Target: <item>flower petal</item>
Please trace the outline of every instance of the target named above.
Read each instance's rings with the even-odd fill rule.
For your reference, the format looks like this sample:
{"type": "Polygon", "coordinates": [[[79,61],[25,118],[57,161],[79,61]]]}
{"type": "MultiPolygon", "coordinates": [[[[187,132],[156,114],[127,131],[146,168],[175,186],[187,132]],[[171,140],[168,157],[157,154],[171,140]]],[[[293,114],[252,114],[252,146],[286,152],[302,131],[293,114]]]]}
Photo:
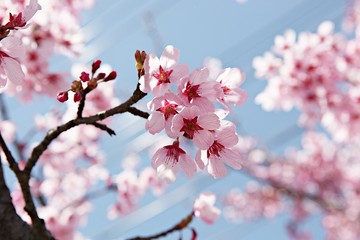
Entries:
{"type": "Polygon", "coordinates": [[[220,123],[219,119],[217,115],[213,113],[207,113],[199,116],[197,121],[198,125],[205,129],[211,130],[215,130],[219,128],[220,127],[220,123]]]}
{"type": "Polygon", "coordinates": [[[226,176],[227,172],[227,170],[223,162],[216,158],[214,158],[210,157],[209,162],[207,169],[210,175],[211,175],[215,178],[221,178],[226,176]]]}
{"type": "Polygon", "coordinates": [[[195,175],[196,171],[196,166],[194,162],[189,155],[185,154],[181,154],[183,155],[180,155],[179,163],[185,174],[188,178],[192,178],[195,175]]]}
{"type": "Polygon", "coordinates": [[[160,58],[160,63],[164,68],[168,69],[172,67],[178,62],[180,55],[179,50],[173,46],[171,45],[167,45],[169,46],[166,46],[160,58]]]}
{"type": "Polygon", "coordinates": [[[2,65],[8,78],[13,84],[18,85],[24,80],[25,76],[24,72],[23,72],[19,62],[12,58],[8,57],[4,57],[2,60],[2,65]]]}
{"type": "Polygon", "coordinates": [[[221,154],[220,159],[229,166],[235,169],[239,169],[242,167],[241,162],[241,160],[242,156],[240,152],[235,150],[229,149],[224,149],[222,153],[221,154]]]}
{"type": "Polygon", "coordinates": [[[149,132],[149,133],[154,134],[161,132],[164,129],[165,121],[162,113],[158,112],[153,112],[149,117],[146,122],[145,127],[149,132]]]}
{"type": "Polygon", "coordinates": [[[200,149],[203,150],[207,150],[214,142],[214,137],[212,133],[206,130],[199,130],[198,132],[194,134],[193,140],[195,145],[200,149]]]}

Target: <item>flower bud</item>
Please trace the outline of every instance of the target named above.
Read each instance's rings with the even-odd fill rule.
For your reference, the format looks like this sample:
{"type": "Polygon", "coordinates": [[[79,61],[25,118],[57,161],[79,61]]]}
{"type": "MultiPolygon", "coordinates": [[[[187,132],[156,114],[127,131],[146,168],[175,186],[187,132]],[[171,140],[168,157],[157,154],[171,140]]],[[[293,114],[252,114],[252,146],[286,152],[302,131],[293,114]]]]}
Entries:
{"type": "Polygon", "coordinates": [[[85,72],[82,72],[80,76],[80,80],[84,82],[86,82],[90,80],[89,74],[85,72]]]}
{"type": "Polygon", "coordinates": [[[102,79],[104,79],[106,75],[105,73],[99,73],[96,78],[99,80],[102,79]]]}
{"type": "Polygon", "coordinates": [[[146,53],[145,51],[141,51],[141,53],[138,49],[135,53],[136,67],[138,71],[141,71],[143,69],[143,65],[146,57],[146,53]]]}
{"type": "Polygon", "coordinates": [[[68,93],[67,91],[65,92],[59,92],[57,95],[57,100],[60,102],[64,102],[68,100],[68,93]]]}
{"type": "Polygon", "coordinates": [[[99,69],[101,64],[101,60],[95,60],[92,65],[92,74],[93,74],[99,69]]]}
{"type": "Polygon", "coordinates": [[[74,97],[73,101],[74,99],[74,102],[77,102],[81,100],[82,98],[82,93],[78,91],[76,93],[75,91],[74,97]]]}
{"type": "Polygon", "coordinates": [[[105,81],[109,81],[115,79],[117,76],[117,72],[115,71],[113,71],[109,73],[104,80],[105,81]]]}

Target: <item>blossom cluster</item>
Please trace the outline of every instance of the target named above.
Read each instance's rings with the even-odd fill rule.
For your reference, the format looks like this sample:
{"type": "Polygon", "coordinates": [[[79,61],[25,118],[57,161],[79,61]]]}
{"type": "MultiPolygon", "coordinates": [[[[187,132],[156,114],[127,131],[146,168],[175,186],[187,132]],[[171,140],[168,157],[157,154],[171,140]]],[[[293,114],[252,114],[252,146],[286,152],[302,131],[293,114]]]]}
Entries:
{"type": "Polygon", "coordinates": [[[18,85],[22,82],[25,76],[20,64],[20,59],[24,57],[25,51],[21,38],[9,35],[12,30],[16,30],[25,28],[27,23],[41,7],[36,0],[31,0],[29,4],[23,7],[23,11],[21,11],[17,14],[9,13],[9,18],[7,19],[0,18],[0,87],[3,88],[8,84],[7,79],[9,79],[13,84],[18,85]],[[1,23],[5,21],[5,23],[1,23]]]}
{"type": "Polygon", "coordinates": [[[56,95],[59,89],[65,89],[68,74],[49,69],[51,58],[55,53],[67,56],[76,56],[80,51],[83,44],[83,39],[79,23],[80,10],[90,7],[94,2],[90,0],[65,1],[63,2],[55,1],[37,0],[21,1],[3,0],[0,5],[0,78],[1,92],[17,96],[24,101],[31,101],[34,95],[47,95],[52,97],[56,95]]]}
{"type": "Polygon", "coordinates": [[[193,207],[194,211],[193,215],[197,217],[203,221],[208,224],[213,224],[217,219],[220,215],[221,211],[220,209],[214,206],[214,205],[216,201],[216,195],[211,192],[203,192],[205,193],[201,193],[195,201],[193,207]]]}
{"type": "Polygon", "coordinates": [[[358,54],[360,47],[358,38],[347,40],[344,35],[334,32],[334,24],[330,22],[323,22],[315,33],[306,32],[300,33],[297,40],[294,31],[290,30],[286,32],[284,36],[277,36],[272,52],[267,52],[261,57],[256,57],[253,62],[258,77],[267,79],[268,83],[267,88],[256,97],[256,102],[262,105],[263,109],[270,111],[276,109],[289,110],[295,107],[300,110],[302,114],[300,122],[307,127],[313,127],[320,122],[336,141],[352,141],[360,132],[359,118],[360,114],[359,109],[359,59],[358,54]]]}
{"type": "Polygon", "coordinates": [[[102,82],[107,82],[113,80],[117,77],[117,72],[115,71],[114,70],[107,74],[101,71],[95,77],[95,74],[99,69],[101,66],[101,60],[95,60],[92,64],[91,71],[90,73],[85,71],[82,71],[79,77],[80,80],[76,80],[72,81],[72,84],[70,89],[66,91],[60,92],[57,95],[57,100],[61,102],[64,102],[68,100],[68,92],[70,91],[74,92],[73,101],[76,102],[80,101],[83,97],[83,94],[85,94],[97,88],[98,84],[102,82]]]}
{"type": "Polygon", "coordinates": [[[172,144],[164,146],[156,151],[152,159],[152,165],[163,179],[169,182],[174,181],[179,168],[183,170],[186,176],[190,178],[197,172],[197,166],[201,169],[206,168],[211,175],[216,178],[224,177],[227,173],[224,163],[235,169],[239,169],[241,156],[234,147],[238,141],[235,124],[224,119],[229,112],[230,104],[239,105],[243,104],[246,99],[246,93],[238,87],[244,80],[244,75],[239,68],[226,68],[219,73],[215,80],[210,81],[208,68],[196,69],[189,73],[189,67],[184,64],[179,64],[179,50],[172,46],[167,46],[159,58],[153,54],[146,55],[143,67],[145,73],[140,79],[140,90],[146,93],[152,93],[155,97],[147,104],[151,114],[146,123],[146,128],[152,135],[165,130],[166,134],[174,140],[172,144]],[[195,161],[179,144],[186,139],[192,141],[197,149],[195,161]],[[217,109],[215,103],[220,103],[226,109],[217,109]]]}
{"type": "Polygon", "coordinates": [[[252,220],[261,217],[271,218],[286,209],[291,215],[291,219],[288,225],[288,231],[290,236],[295,239],[310,239],[308,233],[299,229],[300,225],[313,214],[322,211],[322,223],[326,232],[327,239],[358,239],[360,235],[358,221],[360,217],[359,204],[359,178],[358,173],[360,165],[358,160],[360,145],[359,141],[343,144],[336,143],[321,133],[310,132],[304,135],[301,148],[288,150],[285,156],[272,156],[253,145],[251,149],[243,149],[247,157],[243,164],[244,170],[266,185],[261,186],[253,183],[248,184],[245,190],[234,189],[227,193],[224,199],[224,214],[227,219],[234,221],[252,220]]]}

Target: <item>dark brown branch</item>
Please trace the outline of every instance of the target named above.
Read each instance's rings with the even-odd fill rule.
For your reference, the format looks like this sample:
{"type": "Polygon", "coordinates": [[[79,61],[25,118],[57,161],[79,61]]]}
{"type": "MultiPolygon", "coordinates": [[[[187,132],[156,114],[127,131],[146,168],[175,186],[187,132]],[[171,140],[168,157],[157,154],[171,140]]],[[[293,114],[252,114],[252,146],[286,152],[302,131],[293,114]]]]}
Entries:
{"type": "Polygon", "coordinates": [[[193,212],[190,213],[190,214],[183,219],[177,224],[169,229],[162,232],[158,234],[153,235],[146,237],[136,237],[128,239],[126,240],[151,240],[160,238],[165,236],[171,233],[176,231],[180,231],[186,228],[190,224],[193,219],[193,212]]]}
{"type": "Polygon", "coordinates": [[[39,217],[36,210],[36,207],[33,200],[29,184],[30,174],[27,173],[23,171],[22,170],[18,176],[17,174],[17,176],[23,196],[25,202],[25,206],[24,208],[30,217],[32,221],[32,223],[33,229],[37,237],[37,239],[42,239],[46,240],[50,239],[54,239],[51,234],[46,228],[44,220],[39,217]]]}
{"type": "Polygon", "coordinates": [[[0,158],[0,227],[0,239],[27,239],[31,240],[35,239],[33,231],[29,225],[27,224],[18,216],[12,203],[11,197],[9,189],[6,184],[4,176],[2,164],[0,158]]]}
{"type": "Polygon", "coordinates": [[[134,107],[129,107],[128,110],[128,112],[136,116],[139,116],[146,119],[150,116],[149,113],[142,111],[134,107]]]}
{"type": "Polygon", "coordinates": [[[127,112],[130,106],[131,106],[137,102],[141,99],[146,96],[146,93],[141,92],[138,85],[132,96],[128,100],[121,104],[115,107],[103,112],[89,117],[79,118],[70,121],[48,132],[48,133],[45,137],[33,150],[30,157],[27,162],[24,170],[26,173],[30,173],[32,169],[35,165],[39,158],[42,154],[47,148],[53,140],[57,138],[60,134],[76,126],[83,124],[93,124],[99,121],[107,118],[114,115],[122,113],[127,112]]]}
{"type": "Polygon", "coordinates": [[[82,93],[82,97],[79,103],[77,114],[77,118],[82,118],[82,114],[85,106],[86,96],[91,90],[89,90],[91,89],[87,87],[82,93]]]}
{"type": "Polygon", "coordinates": [[[115,135],[116,135],[115,131],[108,127],[104,124],[96,122],[94,123],[90,123],[90,125],[92,125],[102,130],[107,132],[110,136],[115,135]]]}
{"type": "MultiPolygon", "coordinates": [[[[37,213],[36,209],[31,193],[29,183],[30,176],[30,172],[26,173],[20,170],[18,164],[12,154],[10,150],[4,140],[0,132],[0,145],[6,157],[8,162],[11,169],[15,174],[17,178],[20,185],[25,203],[25,210],[29,215],[32,221],[33,229],[37,239],[54,239],[49,231],[48,232],[45,226],[45,222],[41,219],[39,217],[37,213]]],[[[2,113],[4,118],[8,118],[3,102],[1,102],[2,113]]],[[[16,143],[14,144],[18,149],[20,157],[22,155],[22,151],[20,151],[20,144],[16,143]]]]}
{"type": "Polygon", "coordinates": [[[3,151],[4,152],[8,162],[11,169],[16,175],[17,177],[20,172],[20,170],[16,161],[8,147],[3,138],[1,132],[0,133],[0,145],[3,151]]]}

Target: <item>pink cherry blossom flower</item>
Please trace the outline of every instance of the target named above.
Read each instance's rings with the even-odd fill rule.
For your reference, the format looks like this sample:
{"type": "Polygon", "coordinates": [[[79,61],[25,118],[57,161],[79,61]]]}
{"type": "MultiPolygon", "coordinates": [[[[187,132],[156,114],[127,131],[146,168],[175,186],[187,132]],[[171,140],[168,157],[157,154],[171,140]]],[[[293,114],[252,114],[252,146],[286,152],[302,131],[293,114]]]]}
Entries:
{"type": "Polygon", "coordinates": [[[23,20],[24,22],[28,22],[35,14],[38,10],[41,10],[41,6],[38,4],[38,0],[30,0],[29,5],[26,6],[23,12],[22,17],[23,15],[23,20]]]}
{"type": "Polygon", "coordinates": [[[9,22],[5,24],[5,28],[12,29],[22,28],[25,27],[27,22],[34,16],[37,11],[41,9],[41,6],[39,5],[37,0],[30,0],[29,5],[26,5],[24,10],[18,14],[11,14],[10,12],[9,22]]]}
{"type": "Polygon", "coordinates": [[[183,77],[187,75],[189,70],[187,65],[178,65],[179,55],[179,50],[170,45],[164,49],[164,50],[159,60],[154,54],[149,54],[146,58],[144,63],[145,75],[140,78],[140,90],[146,93],[151,92],[157,97],[160,96],[170,89],[170,83],[178,84],[179,80],[183,77]]]}
{"type": "Polygon", "coordinates": [[[246,220],[254,220],[261,217],[272,218],[274,217],[282,211],[284,206],[281,201],[281,196],[279,190],[270,186],[261,186],[254,182],[249,182],[243,192],[236,188],[233,189],[227,193],[224,199],[224,215],[226,219],[230,221],[235,222],[246,220]]]}
{"type": "Polygon", "coordinates": [[[0,121],[0,131],[5,141],[9,143],[13,141],[14,141],[15,137],[16,130],[16,126],[13,122],[6,120],[2,121],[0,121]]]}
{"type": "Polygon", "coordinates": [[[9,80],[16,85],[20,84],[25,77],[24,73],[18,60],[18,58],[22,57],[24,53],[24,48],[23,48],[21,40],[15,37],[7,37],[2,39],[0,43],[0,87],[4,87],[7,83],[7,80],[9,80]]]}
{"type": "Polygon", "coordinates": [[[181,110],[183,106],[182,102],[178,96],[172,93],[166,93],[164,96],[153,99],[152,101],[148,103],[148,108],[153,111],[147,120],[145,127],[151,134],[155,134],[160,132],[165,128],[167,134],[171,137],[176,138],[171,131],[171,126],[173,117],[181,110]]]}
{"type": "Polygon", "coordinates": [[[178,114],[174,116],[172,125],[172,129],[171,129],[175,136],[183,136],[190,139],[193,139],[195,145],[199,148],[203,150],[207,149],[213,144],[214,140],[213,132],[212,131],[217,129],[220,125],[219,117],[213,112],[207,112],[203,113],[197,106],[183,108],[178,114]]]}
{"type": "Polygon", "coordinates": [[[194,212],[194,216],[195,216],[203,221],[208,224],[212,224],[216,221],[219,216],[221,212],[220,209],[216,208],[214,205],[216,201],[216,197],[213,193],[209,192],[204,192],[206,193],[201,193],[197,199],[195,201],[193,207],[194,212]]]}
{"type": "Polygon", "coordinates": [[[196,172],[196,166],[194,162],[191,158],[183,149],[179,147],[179,141],[174,141],[172,145],[168,145],[163,147],[156,151],[152,159],[152,164],[153,168],[157,169],[158,175],[159,177],[164,179],[169,183],[175,180],[176,173],[177,173],[180,165],[185,174],[188,178],[192,178],[196,172]]]}
{"type": "Polygon", "coordinates": [[[226,125],[221,127],[221,129],[215,131],[213,144],[209,148],[205,150],[200,150],[197,152],[195,160],[200,169],[202,169],[206,166],[209,173],[215,178],[220,178],[226,176],[227,171],[224,163],[230,166],[235,169],[240,169],[242,156],[240,152],[233,148],[238,142],[238,137],[236,133],[235,125],[231,124],[230,122],[226,122],[226,125]]]}
{"type": "Polygon", "coordinates": [[[192,72],[188,78],[183,78],[180,83],[179,88],[180,95],[184,101],[188,106],[195,105],[202,109],[206,111],[214,111],[214,106],[212,101],[215,100],[218,95],[222,93],[219,83],[215,81],[208,81],[209,75],[209,70],[205,68],[201,69],[196,69],[192,72]]]}
{"type": "Polygon", "coordinates": [[[216,79],[216,81],[220,83],[223,94],[222,96],[217,99],[226,106],[228,105],[226,104],[232,104],[236,106],[242,105],[246,100],[247,98],[247,93],[242,89],[238,87],[244,82],[245,76],[245,75],[240,69],[236,68],[226,68],[220,73],[216,79]]]}

